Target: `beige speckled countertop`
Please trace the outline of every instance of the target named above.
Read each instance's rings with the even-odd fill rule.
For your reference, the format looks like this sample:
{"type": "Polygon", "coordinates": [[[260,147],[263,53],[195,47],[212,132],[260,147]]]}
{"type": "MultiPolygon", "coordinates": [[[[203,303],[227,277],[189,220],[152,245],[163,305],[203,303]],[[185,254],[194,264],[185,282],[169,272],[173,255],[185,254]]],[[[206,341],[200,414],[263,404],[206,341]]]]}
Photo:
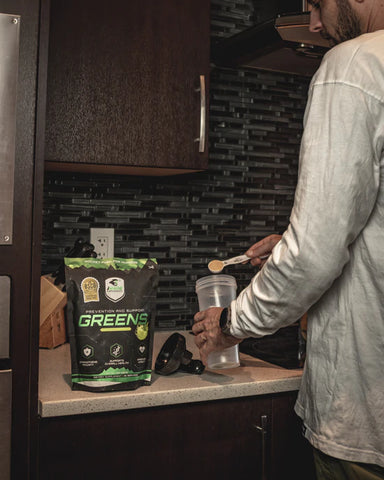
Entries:
{"type": "MultiPolygon", "coordinates": [[[[288,370],[240,353],[241,367],[232,369],[213,371],[206,369],[202,375],[194,375],[179,371],[168,376],[152,375],[152,385],[138,388],[137,390],[120,392],[103,393],[72,391],[70,377],[71,369],[69,343],[52,350],[40,349],[39,400],[39,414],[43,417],[52,417],[160,406],[266,394],[298,390],[301,381],[302,369],[288,370]]],[[[174,332],[156,332],[154,341],[153,362],[165,341],[174,332]]],[[[187,344],[187,349],[193,353],[193,358],[199,358],[192,335],[187,332],[179,332],[185,336],[187,344]]]]}

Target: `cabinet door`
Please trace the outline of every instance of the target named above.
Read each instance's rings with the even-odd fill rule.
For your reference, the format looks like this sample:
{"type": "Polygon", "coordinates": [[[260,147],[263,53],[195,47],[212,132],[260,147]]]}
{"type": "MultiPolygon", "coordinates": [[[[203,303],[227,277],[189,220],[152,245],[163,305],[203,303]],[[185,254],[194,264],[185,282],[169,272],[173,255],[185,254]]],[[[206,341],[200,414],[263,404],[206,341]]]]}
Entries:
{"type": "Polygon", "coordinates": [[[204,169],[207,164],[207,140],[203,152],[199,152],[199,143],[195,141],[200,132],[201,106],[200,78],[205,80],[206,100],[208,95],[210,9],[209,0],[92,0],[52,0],[51,5],[47,105],[46,156],[49,167],[58,167],[57,162],[75,164],[79,167],[89,165],[109,165],[113,167],[137,166],[192,170],[204,169]]]}
{"type": "Polygon", "coordinates": [[[0,371],[0,466],[1,478],[4,480],[9,480],[10,478],[11,441],[11,407],[12,387],[11,383],[12,374],[10,370],[0,371]]]}
{"type": "Polygon", "coordinates": [[[235,478],[246,478],[251,471],[253,480],[262,480],[262,438],[257,428],[262,415],[270,416],[271,400],[267,397],[253,397],[253,399],[240,399],[206,402],[200,404],[180,405],[158,408],[146,408],[136,411],[46,419],[41,419],[39,451],[40,480],[65,480],[74,475],[79,479],[127,478],[149,480],[166,478],[170,480],[205,480],[235,478]]]}
{"type": "Polygon", "coordinates": [[[272,400],[273,417],[270,448],[271,452],[270,465],[270,480],[280,480],[284,478],[295,478],[295,480],[316,480],[313,459],[312,448],[307,440],[303,437],[302,432],[301,421],[294,411],[294,407],[297,396],[297,392],[289,392],[287,393],[275,395],[272,400]]]}

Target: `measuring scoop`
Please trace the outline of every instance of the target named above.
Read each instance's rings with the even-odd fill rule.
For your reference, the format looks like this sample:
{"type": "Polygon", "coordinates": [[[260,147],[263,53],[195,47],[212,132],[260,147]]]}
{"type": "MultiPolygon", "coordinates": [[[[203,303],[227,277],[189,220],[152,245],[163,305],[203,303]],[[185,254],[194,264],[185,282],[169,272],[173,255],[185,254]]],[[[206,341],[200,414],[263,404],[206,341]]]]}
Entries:
{"type": "MultiPolygon", "coordinates": [[[[237,256],[226,260],[213,260],[208,263],[208,269],[209,269],[211,273],[220,273],[226,266],[236,264],[242,263],[250,260],[251,258],[244,254],[244,255],[237,256]]],[[[269,257],[269,253],[268,255],[261,256],[259,257],[262,261],[263,260],[267,259],[269,257]]]]}

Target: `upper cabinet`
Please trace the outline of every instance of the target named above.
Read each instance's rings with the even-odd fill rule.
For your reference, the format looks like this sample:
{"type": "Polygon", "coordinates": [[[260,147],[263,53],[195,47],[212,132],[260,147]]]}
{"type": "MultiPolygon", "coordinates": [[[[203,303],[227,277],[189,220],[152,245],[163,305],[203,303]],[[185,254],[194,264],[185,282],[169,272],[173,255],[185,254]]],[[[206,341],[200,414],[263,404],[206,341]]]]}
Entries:
{"type": "Polygon", "coordinates": [[[207,167],[210,18],[210,0],[84,0],[51,0],[46,117],[46,168],[53,170],[91,171],[107,173],[168,174],[202,170],[207,167]]]}

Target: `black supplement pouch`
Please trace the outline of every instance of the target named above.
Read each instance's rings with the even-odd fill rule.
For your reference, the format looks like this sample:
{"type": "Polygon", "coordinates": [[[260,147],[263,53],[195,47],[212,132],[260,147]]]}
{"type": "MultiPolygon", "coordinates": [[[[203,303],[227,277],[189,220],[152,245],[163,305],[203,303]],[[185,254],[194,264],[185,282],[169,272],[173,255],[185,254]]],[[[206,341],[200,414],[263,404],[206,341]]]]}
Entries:
{"type": "Polygon", "coordinates": [[[88,258],[64,258],[65,268],[67,299],[67,327],[70,343],[72,371],[72,389],[99,392],[133,390],[141,386],[151,385],[153,340],[155,315],[155,304],[159,273],[156,259],[88,258]]]}

